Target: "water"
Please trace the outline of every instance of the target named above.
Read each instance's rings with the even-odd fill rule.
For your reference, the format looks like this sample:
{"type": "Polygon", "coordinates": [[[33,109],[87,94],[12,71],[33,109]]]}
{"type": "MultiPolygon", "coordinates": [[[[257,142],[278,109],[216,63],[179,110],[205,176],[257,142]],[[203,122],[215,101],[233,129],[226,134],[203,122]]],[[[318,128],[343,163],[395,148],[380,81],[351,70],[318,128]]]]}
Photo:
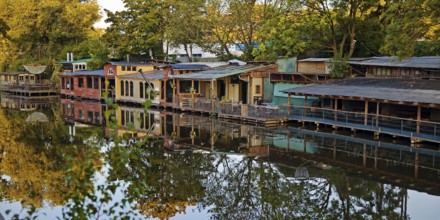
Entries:
{"type": "Polygon", "coordinates": [[[0,111],[0,142],[1,158],[0,213],[7,220],[17,213],[23,218],[30,215],[43,219],[69,218],[69,214],[91,219],[107,219],[111,216],[118,218],[125,216],[134,219],[312,219],[437,219],[440,214],[440,154],[438,146],[425,144],[418,148],[411,148],[405,140],[386,138],[374,142],[368,134],[345,132],[341,131],[332,135],[332,130],[308,128],[300,128],[294,124],[280,128],[267,128],[222,121],[209,117],[122,106],[114,112],[119,127],[109,123],[104,127],[103,113],[112,109],[101,103],[66,100],[57,101],[52,105],[33,103],[9,104],[18,100],[3,99],[0,111]],[[48,120],[29,122],[31,112],[42,112],[48,120]],[[28,207],[36,207],[35,212],[28,207]]]}

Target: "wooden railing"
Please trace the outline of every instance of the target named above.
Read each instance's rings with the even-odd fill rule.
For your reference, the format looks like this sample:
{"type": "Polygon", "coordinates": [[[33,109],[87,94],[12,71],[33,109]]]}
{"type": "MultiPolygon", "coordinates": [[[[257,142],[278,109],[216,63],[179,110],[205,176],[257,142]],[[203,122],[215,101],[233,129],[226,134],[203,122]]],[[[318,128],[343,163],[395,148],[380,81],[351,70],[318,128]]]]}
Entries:
{"type": "Polygon", "coordinates": [[[173,107],[185,111],[207,112],[208,113],[229,115],[236,116],[256,118],[287,118],[287,109],[285,106],[265,105],[255,105],[243,104],[240,102],[229,102],[223,101],[213,100],[209,98],[198,98],[174,97],[173,100],[173,107]]]}
{"type": "Polygon", "coordinates": [[[412,119],[372,114],[367,114],[360,112],[350,112],[330,109],[326,109],[310,107],[291,107],[289,108],[288,116],[290,119],[320,123],[344,127],[367,130],[383,133],[387,133],[392,135],[396,135],[433,141],[440,142],[440,123],[427,121],[419,121],[412,119]]]}

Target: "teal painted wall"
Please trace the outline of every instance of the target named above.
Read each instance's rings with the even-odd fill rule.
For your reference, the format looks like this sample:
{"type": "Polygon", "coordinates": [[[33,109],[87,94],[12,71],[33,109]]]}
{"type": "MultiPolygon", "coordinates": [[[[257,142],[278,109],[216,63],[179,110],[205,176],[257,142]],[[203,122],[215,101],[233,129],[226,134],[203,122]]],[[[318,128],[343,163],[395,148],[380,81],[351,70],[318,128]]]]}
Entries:
{"type": "Polygon", "coordinates": [[[285,58],[277,60],[278,70],[278,72],[290,72],[288,73],[296,72],[296,66],[297,58],[295,57],[291,58],[285,58]]]}

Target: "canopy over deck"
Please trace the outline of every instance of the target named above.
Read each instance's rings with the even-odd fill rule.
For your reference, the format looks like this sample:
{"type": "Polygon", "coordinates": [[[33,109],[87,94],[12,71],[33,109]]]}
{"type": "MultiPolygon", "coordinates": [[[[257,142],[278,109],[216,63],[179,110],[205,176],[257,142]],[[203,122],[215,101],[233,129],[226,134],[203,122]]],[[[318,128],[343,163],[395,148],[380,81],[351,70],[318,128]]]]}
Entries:
{"type": "Polygon", "coordinates": [[[381,78],[350,78],[352,79],[338,80],[322,84],[313,84],[289,89],[281,91],[287,94],[303,96],[315,96],[341,98],[355,100],[375,100],[385,102],[393,102],[399,104],[422,105],[428,105],[432,107],[436,107],[440,106],[440,81],[415,79],[398,79],[400,80],[381,78]]]}
{"type": "Polygon", "coordinates": [[[397,57],[389,56],[387,57],[375,57],[367,58],[351,59],[347,62],[352,65],[375,66],[390,67],[411,68],[415,68],[436,69],[440,69],[440,56],[413,57],[403,60],[399,60],[397,57]]]}
{"type": "Polygon", "coordinates": [[[48,65],[23,65],[23,66],[29,73],[34,74],[40,74],[44,72],[46,70],[47,66],[48,65]]]}
{"type": "Polygon", "coordinates": [[[246,73],[246,72],[266,68],[268,67],[268,65],[256,64],[251,64],[249,65],[242,66],[234,65],[227,65],[218,67],[208,70],[198,72],[194,73],[178,75],[172,75],[171,78],[176,79],[197,80],[206,81],[215,80],[217,79],[239,74],[246,73]]]}

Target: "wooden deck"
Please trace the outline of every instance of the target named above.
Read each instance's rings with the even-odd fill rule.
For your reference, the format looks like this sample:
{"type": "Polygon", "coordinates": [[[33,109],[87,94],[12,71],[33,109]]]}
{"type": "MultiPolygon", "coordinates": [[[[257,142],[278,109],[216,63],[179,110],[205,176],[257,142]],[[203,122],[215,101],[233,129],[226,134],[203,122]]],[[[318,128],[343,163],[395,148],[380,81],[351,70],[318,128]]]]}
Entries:
{"type": "Polygon", "coordinates": [[[243,123],[266,126],[268,127],[281,126],[287,119],[287,110],[284,106],[262,105],[254,105],[244,104],[237,102],[232,102],[214,101],[214,104],[210,98],[186,98],[179,100],[175,99],[173,102],[173,108],[182,111],[204,113],[213,115],[217,115],[219,119],[229,121],[239,121],[243,123]]]}

